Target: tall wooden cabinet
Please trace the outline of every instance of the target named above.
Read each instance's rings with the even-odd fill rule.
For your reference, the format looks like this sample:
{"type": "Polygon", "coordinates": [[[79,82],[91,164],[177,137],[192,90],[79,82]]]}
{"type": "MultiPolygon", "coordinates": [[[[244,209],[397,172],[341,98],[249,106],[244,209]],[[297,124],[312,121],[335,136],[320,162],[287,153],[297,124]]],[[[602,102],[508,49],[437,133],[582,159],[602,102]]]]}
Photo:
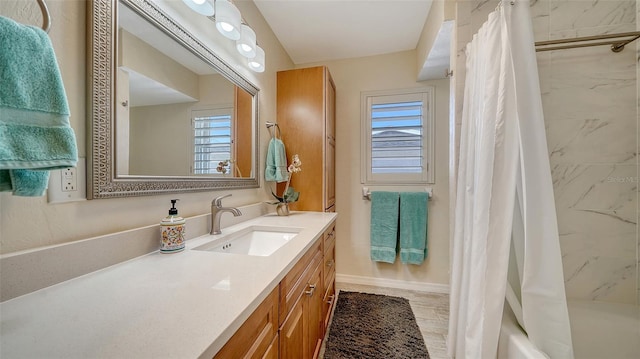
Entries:
{"type": "MultiPolygon", "coordinates": [[[[336,143],[335,124],[335,98],[336,94],[335,85],[327,67],[314,67],[277,72],[277,121],[281,129],[289,163],[293,154],[298,154],[302,163],[302,171],[293,175],[291,184],[300,194],[299,200],[290,206],[295,210],[335,212],[335,147],[336,143]]],[[[284,186],[280,184],[279,191],[283,190],[284,186]]]]}

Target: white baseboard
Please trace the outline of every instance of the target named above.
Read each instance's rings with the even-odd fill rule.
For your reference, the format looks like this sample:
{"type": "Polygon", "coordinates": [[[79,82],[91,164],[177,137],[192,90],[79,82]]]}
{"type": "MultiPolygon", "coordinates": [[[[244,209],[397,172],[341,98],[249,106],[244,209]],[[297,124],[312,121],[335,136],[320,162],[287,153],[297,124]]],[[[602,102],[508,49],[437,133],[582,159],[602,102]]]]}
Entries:
{"type": "Polygon", "coordinates": [[[433,293],[440,293],[449,294],[449,285],[433,283],[428,283],[407,281],[370,277],[336,274],[336,282],[383,287],[433,293]]]}

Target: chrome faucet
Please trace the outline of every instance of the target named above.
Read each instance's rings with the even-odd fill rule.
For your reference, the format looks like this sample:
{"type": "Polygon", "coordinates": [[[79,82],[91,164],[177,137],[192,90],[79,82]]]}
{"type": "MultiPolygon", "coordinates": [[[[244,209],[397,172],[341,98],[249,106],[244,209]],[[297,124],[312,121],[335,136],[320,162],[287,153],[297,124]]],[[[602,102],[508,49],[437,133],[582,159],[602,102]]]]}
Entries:
{"type": "Polygon", "coordinates": [[[222,199],[232,196],[232,194],[228,194],[223,196],[217,197],[212,201],[211,206],[211,230],[210,234],[214,235],[217,234],[221,234],[220,224],[220,220],[222,213],[226,212],[230,212],[236,217],[242,215],[241,211],[239,209],[232,207],[222,207],[222,199]]]}

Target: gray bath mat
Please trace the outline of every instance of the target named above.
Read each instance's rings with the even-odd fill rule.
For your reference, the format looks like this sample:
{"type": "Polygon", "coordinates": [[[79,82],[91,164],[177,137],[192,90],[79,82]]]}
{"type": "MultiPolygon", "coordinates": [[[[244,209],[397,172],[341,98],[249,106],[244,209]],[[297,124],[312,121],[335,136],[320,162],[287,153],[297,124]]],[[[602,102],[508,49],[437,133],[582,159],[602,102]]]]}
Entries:
{"type": "Polygon", "coordinates": [[[407,299],[390,296],[340,291],[329,332],[324,355],[324,359],[353,359],[357,358],[378,359],[404,358],[409,359],[428,359],[429,355],[412,310],[407,299]]]}

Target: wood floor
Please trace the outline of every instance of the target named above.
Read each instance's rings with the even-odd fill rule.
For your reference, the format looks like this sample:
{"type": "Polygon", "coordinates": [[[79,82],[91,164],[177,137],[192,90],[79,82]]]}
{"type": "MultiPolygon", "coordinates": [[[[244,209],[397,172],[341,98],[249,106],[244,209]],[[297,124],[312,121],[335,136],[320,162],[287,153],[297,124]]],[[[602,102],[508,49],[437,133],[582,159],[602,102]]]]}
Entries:
{"type": "MultiPolygon", "coordinates": [[[[429,293],[414,291],[343,283],[336,282],[336,289],[340,290],[361,292],[377,294],[381,294],[405,298],[409,300],[411,306],[422,334],[431,359],[448,359],[446,347],[446,338],[448,327],[448,320],[449,298],[448,294],[429,293]]],[[[324,348],[322,348],[320,358],[323,358],[324,348]]]]}

